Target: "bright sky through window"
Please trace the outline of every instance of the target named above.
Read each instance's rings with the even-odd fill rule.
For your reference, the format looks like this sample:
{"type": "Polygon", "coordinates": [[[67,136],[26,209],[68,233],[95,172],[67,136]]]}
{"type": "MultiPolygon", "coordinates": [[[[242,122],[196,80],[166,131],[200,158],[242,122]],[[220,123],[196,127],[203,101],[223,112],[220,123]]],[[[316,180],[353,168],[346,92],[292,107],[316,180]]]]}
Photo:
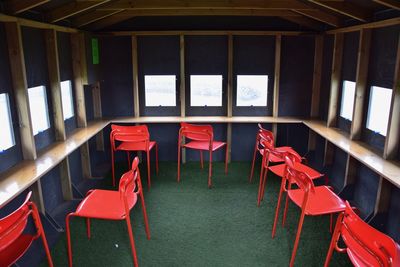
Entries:
{"type": "Polygon", "coordinates": [[[0,151],[3,151],[15,145],[14,135],[13,130],[10,110],[9,103],[8,95],[4,93],[0,95],[0,125],[1,129],[0,134],[0,151]]]}
{"type": "Polygon", "coordinates": [[[61,90],[62,102],[63,114],[64,120],[68,119],[74,116],[74,109],[73,98],[71,82],[72,81],[69,80],[61,82],[61,90]]]}
{"type": "Polygon", "coordinates": [[[49,128],[50,126],[48,111],[47,103],[46,90],[44,86],[39,86],[37,87],[29,88],[28,91],[31,119],[32,119],[33,133],[34,135],[49,128]]]}
{"type": "Polygon", "coordinates": [[[344,82],[343,80],[342,95],[340,113],[341,117],[351,121],[353,116],[353,112],[355,93],[355,82],[345,80],[344,82]]]}
{"type": "Polygon", "coordinates": [[[222,106],[222,75],[190,75],[190,106],[222,106]]]}
{"type": "Polygon", "coordinates": [[[268,77],[267,75],[237,75],[237,91],[236,106],[267,106],[268,77]]]}
{"type": "Polygon", "coordinates": [[[386,136],[389,115],[391,103],[392,91],[391,89],[375,86],[371,86],[370,96],[368,113],[367,122],[367,128],[380,134],[386,136]]]}
{"type": "Polygon", "coordinates": [[[145,105],[149,107],[160,106],[176,106],[176,75],[145,75],[145,105]]]}

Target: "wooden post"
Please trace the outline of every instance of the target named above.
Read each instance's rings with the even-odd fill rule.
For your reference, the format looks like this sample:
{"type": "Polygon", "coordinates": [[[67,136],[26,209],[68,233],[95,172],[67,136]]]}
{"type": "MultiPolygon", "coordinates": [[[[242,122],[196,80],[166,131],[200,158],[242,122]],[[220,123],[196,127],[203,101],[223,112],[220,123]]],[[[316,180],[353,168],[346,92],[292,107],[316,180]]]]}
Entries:
{"type": "Polygon", "coordinates": [[[332,67],[331,82],[330,96],[329,103],[328,115],[327,124],[328,127],[336,127],[337,123],[337,118],[339,90],[341,81],[342,58],[343,54],[343,45],[344,37],[343,33],[336,33],[335,36],[333,55],[332,67]]]}
{"type": "MultiPolygon", "coordinates": [[[[93,101],[94,117],[96,119],[102,119],[102,113],[101,96],[100,83],[98,80],[92,87],[92,97],[93,101]]],[[[104,151],[104,141],[103,130],[96,135],[96,147],[98,151],[104,151]]]]}
{"type": "Polygon", "coordinates": [[[384,213],[388,211],[389,210],[392,186],[390,182],[383,177],[381,175],[380,178],[378,188],[375,205],[374,211],[374,215],[376,215],[379,213],[384,213]]]}
{"type": "MultiPolygon", "coordinates": [[[[315,36],[315,47],[314,62],[313,83],[312,92],[311,109],[310,114],[311,118],[316,118],[319,114],[320,93],[321,81],[322,66],[323,54],[323,42],[324,40],[322,35],[315,36]]],[[[316,135],[314,131],[309,130],[308,146],[308,150],[315,150],[316,142],[316,135]]]]}
{"type": "Polygon", "coordinates": [[[133,87],[134,107],[134,116],[139,118],[140,114],[139,97],[139,92],[138,73],[138,63],[137,44],[137,36],[133,35],[132,38],[132,56],[133,76],[133,87]]]}
{"type": "MultiPolygon", "coordinates": [[[[232,117],[233,105],[233,37],[230,33],[230,35],[228,35],[228,72],[227,93],[227,115],[228,117],[232,117]]],[[[231,160],[232,135],[232,123],[228,123],[227,126],[227,134],[228,162],[232,161],[231,160]]]]}
{"type": "Polygon", "coordinates": [[[25,64],[21,30],[19,25],[14,22],[4,22],[7,38],[10,66],[13,88],[17,109],[20,128],[19,130],[23,155],[23,159],[28,160],[36,159],[37,155],[33,133],[27,88],[27,84],[25,64]]]}
{"type": "Polygon", "coordinates": [[[352,184],[354,184],[356,180],[357,174],[357,168],[359,164],[358,161],[349,154],[347,156],[346,168],[345,173],[345,177],[344,186],[352,184]]]}
{"type": "MultiPolygon", "coordinates": [[[[280,75],[281,55],[281,47],[282,37],[280,34],[276,35],[275,50],[275,60],[274,81],[273,102],[273,117],[278,117],[279,115],[279,95],[280,75]]],[[[273,129],[272,130],[275,138],[276,140],[277,134],[277,125],[275,122],[273,125],[273,129]]]]}
{"type": "Polygon", "coordinates": [[[39,180],[38,180],[30,186],[30,190],[32,191],[32,201],[36,204],[39,211],[40,212],[43,214],[45,214],[45,207],[43,197],[41,182],[40,178],[39,180]]]}
{"type": "Polygon", "coordinates": [[[184,35],[180,35],[180,103],[181,113],[181,117],[185,117],[186,104],[185,93],[185,46],[184,35]]]}
{"type": "Polygon", "coordinates": [[[400,34],[398,43],[397,52],[396,64],[394,78],[391,106],[388,123],[387,135],[386,135],[384,151],[383,156],[386,159],[394,159],[396,156],[399,149],[400,137],[399,139],[400,133],[400,34]]]}
{"type": "Polygon", "coordinates": [[[334,154],[335,150],[335,146],[330,142],[326,140],[325,143],[324,155],[323,166],[328,166],[333,164],[334,154]]]}
{"type": "Polygon", "coordinates": [[[355,99],[353,113],[353,121],[352,119],[350,138],[353,140],[359,140],[361,137],[363,122],[363,112],[365,99],[366,97],[368,72],[369,60],[370,49],[371,31],[370,29],[362,29],[360,33],[360,37],[358,53],[357,71],[356,78],[356,86],[355,99]]]}
{"type": "Polygon", "coordinates": [[[61,185],[62,189],[63,197],[65,200],[71,200],[73,199],[73,195],[71,178],[69,160],[67,156],[63,161],[61,161],[60,165],[61,185]]]}

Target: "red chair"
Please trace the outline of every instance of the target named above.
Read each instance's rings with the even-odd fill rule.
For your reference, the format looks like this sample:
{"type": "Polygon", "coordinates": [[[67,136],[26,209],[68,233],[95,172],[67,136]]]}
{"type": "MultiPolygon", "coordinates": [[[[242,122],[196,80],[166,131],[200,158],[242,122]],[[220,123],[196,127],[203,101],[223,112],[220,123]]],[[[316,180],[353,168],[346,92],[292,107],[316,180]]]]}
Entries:
{"type": "Polygon", "coordinates": [[[181,148],[188,148],[198,150],[200,151],[200,156],[201,168],[204,168],[203,161],[203,151],[209,151],[209,168],[208,183],[208,187],[211,188],[212,184],[211,175],[212,177],[212,153],[217,150],[225,146],[226,151],[225,160],[225,174],[227,172],[228,147],[227,143],[218,141],[214,141],[213,130],[212,125],[195,125],[187,123],[182,122],[181,127],[179,131],[178,144],[178,170],[177,181],[180,182],[180,170],[181,152],[181,148]],[[186,139],[192,140],[184,144],[183,138],[188,138],[186,139]]]}
{"type": "Polygon", "coordinates": [[[370,226],[365,222],[356,214],[347,201],[346,202],[346,208],[338,217],[334,233],[329,248],[324,266],[328,267],[334,249],[339,252],[343,253],[347,253],[354,266],[382,266],[386,267],[395,266],[400,266],[400,246],[393,239],[370,226]],[[338,242],[340,236],[346,246],[347,247],[341,248],[339,247],[338,242]]]}
{"type": "Polygon", "coordinates": [[[119,185],[119,191],[101,190],[92,190],[88,192],[86,197],[82,201],[77,208],[75,212],[69,213],[66,218],[66,230],[68,250],[68,254],[69,266],[72,267],[72,252],[70,232],[70,218],[73,216],[82,217],[86,218],[87,234],[89,240],[91,235],[90,228],[90,218],[116,220],[126,220],[127,228],[131,246],[133,261],[135,266],[138,266],[137,256],[133,236],[130,215],[130,211],[135,205],[139,196],[141,201],[147,239],[150,239],[150,233],[144,199],[143,192],[138,166],[139,160],[136,156],[132,164],[132,169],[126,173],[122,175],[119,185]]]}
{"type": "Polygon", "coordinates": [[[115,168],[114,151],[126,151],[127,153],[128,165],[130,169],[130,151],[145,151],[147,156],[147,175],[149,190],[151,186],[150,171],[150,152],[155,146],[156,158],[156,171],[158,175],[158,147],[156,141],[150,141],[149,131],[146,125],[132,126],[124,126],[111,124],[111,128],[110,139],[111,147],[112,169],[112,178],[113,186],[115,186],[115,168]]]}
{"type": "MultiPolygon", "coordinates": [[[[281,199],[283,191],[287,193],[287,197],[291,199],[297,206],[301,208],[301,213],[291,258],[290,262],[290,266],[294,266],[295,257],[297,251],[305,215],[309,215],[314,216],[331,214],[331,222],[333,213],[337,213],[343,211],[345,208],[345,202],[339,197],[327,186],[314,186],[312,179],[304,172],[296,170],[294,166],[293,157],[289,152],[285,157],[285,162],[286,166],[284,179],[282,179],[280,194],[279,194],[272,233],[272,237],[274,238],[276,230],[277,221],[278,219],[281,199]],[[296,183],[299,188],[297,189],[291,189],[292,183],[296,183]],[[288,187],[286,190],[286,183],[288,187]]],[[[286,218],[287,209],[284,213],[284,218],[286,218]]]]}
{"type": "MultiPolygon", "coordinates": [[[[256,135],[256,140],[253,154],[253,158],[252,163],[251,172],[249,176],[249,182],[252,182],[254,172],[254,168],[257,152],[262,156],[263,156],[264,152],[264,147],[261,145],[260,140],[262,139],[268,141],[274,148],[274,136],[272,132],[263,128],[260,123],[258,125],[259,129],[256,135]]],[[[278,163],[283,162],[285,161],[281,158],[277,157],[271,154],[268,160],[273,163],[278,163]]],[[[292,148],[287,146],[284,146],[276,148],[280,151],[288,151],[295,152],[292,148]]],[[[261,165],[261,169],[263,168],[261,165]]]]}
{"type": "Polygon", "coordinates": [[[41,237],[48,263],[48,265],[52,267],[53,265],[52,259],[43,228],[37,208],[33,202],[29,201],[31,196],[31,192],[29,192],[23,204],[16,210],[7,216],[0,219],[0,266],[10,266],[16,262],[28,249],[34,240],[41,237]],[[36,234],[24,233],[24,230],[28,222],[28,219],[31,214],[36,229],[36,234]]]}
{"type": "MultiPolygon", "coordinates": [[[[274,148],[272,144],[267,140],[260,136],[260,144],[262,148],[263,152],[263,157],[261,166],[260,179],[257,204],[259,206],[264,197],[267,174],[267,171],[270,170],[276,175],[280,177],[284,177],[285,167],[285,163],[272,166],[269,166],[269,162],[276,162],[280,160],[284,161],[284,157],[288,154],[292,155],[292,159],[296,170],[305,172],[311,179],[318,179],[324,175],[302,163],[303,159],[297,152],[291,148],[290,149],[274,148]]],[[[288,202],[286,198],[285,211],[287,210],[288,202]]]]}

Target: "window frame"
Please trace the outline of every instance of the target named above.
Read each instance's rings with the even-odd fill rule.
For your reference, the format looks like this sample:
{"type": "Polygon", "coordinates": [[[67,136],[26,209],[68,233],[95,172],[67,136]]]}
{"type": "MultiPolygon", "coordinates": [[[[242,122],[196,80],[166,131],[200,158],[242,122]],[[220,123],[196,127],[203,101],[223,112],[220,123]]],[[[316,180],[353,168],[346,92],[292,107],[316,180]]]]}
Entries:
{"type": "Polygon", "coordinates": [[[192,108],[206,107],[215,108],[222,108],[224,105],[224,89],[223,91],[224,79],[223,74],[204,74],[206,75],[200,74],[201,75],[195,74],[190,74],[189,77],[189,88],[190,86],[189,95],[189,104],[188,106],[192,108]],[[197,78],[203,77],[207,77],[220,78],[220,84],[220,88],[216,88],[221,90],[218,93],[218,101],[221,102],[217,105],[206,105],[208,104],[200,105],[193,105],[193,99],[192,101],[193,93],[193,86],[192,81],[193,83],[192,77],[197,78]]]}
{"type": "MultiPolygon", "coordinates": [[[[368,107],[365,126],[366,128],[367,129],[373,132],[382,136],[386,137],[387,133],[387,129],[389,122],[390,112],[392,99],[393,95],[393,91],[391,88],[387,88],[379,86],[375,86],[373,84],[370,88],[369,99],[368,107]],[[370,119],[371,119],[370,115],[372,114],[371,111],[372,105],[375,103],[372,103],[373,99],[374,91],[374,89],[382,90],[386,90],[391,93],[390,94],[388,101],[390,103],[385,103],[385,105],[378,104],[378,105],[383,107],[383,109],[387,108],[387,114],[383,115],[386,116],[386,126],[383,130],[383,132],[379,131],[379,129],[374,129],[370,128],[370,119]]],[[[382,115],[380,118],[383,119],[382,115]]]]}
{"type": "Polygon", "coordinates": [[[355,100],[356,84],[355,82],[347,80],[343,80],[342,82],[341,99],[339,113],[339,117],[343,119],[348,121],[352,121],[353,120],[354,106],[355,100]],[[353,95],[352,102],[350,106],[351,114],[349,114],[349,117],[342,113],[345,113],[344,106],[345,97],[346,95],[353,95]],[[351,92],[347,93],[347,89],[349,89],[344,85],[347,83],[354,85],[354,92],[355,93],[351,94],[351,92]],[[346,93],[345,91],[346,89],[346,93]]]}
{"type": "Polygon", "coordinates": [[[49,114],[49,109],[47,97],[47,93],[46,86],[44,85],[39,85],[41,86],[37,86],[28,88],[28,92],[29,108],[31,116],[32,126],[32,131],[34,136],[51,128],[51,124],[49,114]],[[48,128],[37,130],[34,124],[34,120],[32,116],[33,110],[32,111],[31,97],[29,92],[33,90],[34,89],[39,89],[39,88],[43,90],[43,99],[45,111],[45,115],[46,127],[48,128]]]}
{"type": "MultiPolygon", "coordinates": [[[[236,77],[236,97],[235,106],[238,107],[244,108],[249,107],[258,107],[267,108],[268,106],[268,92],[269,76],[266,74],[237,74],[236,77]],[[262,89],[260,90],[262,91],[265,89],[265,99],[260,100],[266,104],[262,103],[263,104],[252,104],[246,105],[238,104],[239,100],[239,79],[240,77],[245,77],[247,78],[251,77],[266,78],[266,84],[266,88],[262,89]]],[[[261,81],[264,82],[265,82],[265,81],[261,81]]]]}
{"type": "Polygon", "coordinates": [[[144,87],[144,107],[148,108],[161,107],[169,107],[169,108],[173,107],[177,107],[177,75],[175,74],[165,74],[159,75],[145,74],[147,75],[143,75],[144,87]],[[152,78],[156,77],[160,77],[171,78],[171,85],[173,84],[174,90],[173,96],[174,97],[169,100],[172,100],[173,98],[173,104],[157,105],[148,105],[147,97],[147,93],[146,80],[147,77],[152,78]],[[172,82],[172,77],[173,79],[173,83],[172,82]]]}
{"type": "Polygon", "coordinates": [[[61,100],[62,104],[63,116],[63,120],[65,121],[69,119],[74,117],[75,115],[74,97],[72,85],[72,81],[70,80],[67,80],[60,82],[61,100]],[[69,117],[65,117],[67,116],[65,111],[66,107],[65,106],[64,101],[68,101],[63,98],[63,88],[62,84],[68,82],[69,86],[68,85],[69,91],[69,100],[71,108],[71,114],[69,117]]]}
{"type": "MultiPolygon", "coordinates": [[[[7,110],[6,114],[5,118],[6,117],[8,121],[8,125],[9,131],[10,140],[7,140],[10,142],[4,147],[0,147],[0,153],[1,153],[15,146],[16,144],[15,135],[13,126],[13,122],[12,118],[10,102],[9,95],[8,93],[1,93],[0,96],[4,95],[4,103],[6,104],[5,109],[7,110]]],[[[3,131],[6,129],[2,128],[2,132],[3,131]]]]}

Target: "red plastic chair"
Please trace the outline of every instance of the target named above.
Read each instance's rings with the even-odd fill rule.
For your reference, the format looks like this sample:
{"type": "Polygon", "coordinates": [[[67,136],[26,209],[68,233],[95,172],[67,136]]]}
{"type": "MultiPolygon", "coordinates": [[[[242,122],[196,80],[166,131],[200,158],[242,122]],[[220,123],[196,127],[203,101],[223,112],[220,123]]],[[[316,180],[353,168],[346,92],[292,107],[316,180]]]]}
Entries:
{"type": "MultiPolygon", "coordinates": [[[[272,132],[263,128],[260,123],[258,125],[259,129],[256,135],[256,140],[254,149],[253,156],[251,171],[249,177],[249,182],[252,182],[254,171],[256,156],[259,153],[262,157],[264,153],[264,148],[261,144],[261,139],[262,139],[268,142],[274,147],[274,136],[272,132]]],[[[273,163],[278,163],[283,162],[285,161],[281,158],[277,157],[271,154],[268,160],[273,163]]],[[[287,146],[282,146],[284,147],[279,147],[275,148],[281,151],[285,152],[289,151],[294,152],[294,151],[291,147],[287,146]]],[[[261,167],[261,171],[263,169],[262,165],[261,167]]]]}
{"type": "Polygon", "coordinates": [[[370,226],[365,222],[356,214],[347,201],[346,202],[346,207],[344,212],[339,215],[337,221],[334,233],[330,245],[324,266],[328,267],[334,249],[339,252],[343,253],[347,253],[354,266],[382,266],[386,267],[395,266],[400,266],[400,246],[393,239],[370,226]],[[341,248],[339,247],[338,242],[340,236],[346,246],[347,247],[341,248]]]}
{"type": "Polygon", "coordinates": [[[213,130],[212,125],[195,125],[181,122],[181,127],[179,131],[178,144],[178,170],[177,181],[180,182],[180,170],[181,152],[181,148],[186,148],[198,150],[200,151],[200,158],[201,168],[204,168],[203,161],[203,151],[209,151],[209,168],[208,183],[208,187],[211,188],[212,184],[212,153],[217,150],[225,146],[226,151],[225,160],[225,174],[227,172],[228,147],[227,143],[218,141],[214,141],[213,130]],[[186,143],[183,143],[183,137],[192,140],[186,143]]]}
{"type": "Polygon", "coordinates": [[[90,218],[116,220],[126,220],[127,228],[131,246],[133,261],[135,266],[138,266],[137,256],[134,241],[130,217],[130,211],[135,205],[139,196],[141,201],[147,239],[150,239],[150,233],[144,199],[143,192],[138,166],[139,160],[136,156],[132,164],[132,169],[126,173],[122,175],[119,185],[119,191],[101,190],[92,190],[88,192],[86,197],[82,201],[77,208],[75,212],[69,213],[66,218],[66,230],[68,249],[68,254],[69,266],[72,267],[72,252],[70,232],[70,218],[73,216],[82,217],[86,218],[87,234],[89,240],[91,235],[90,228],[90,218]]]}
{"type": "MultiPolygon", "coordinates": [[[[267,175],[267,171],[270,170],[276,175],[280,177],[284,177],[285,169],[285,163],[272,166],[268,166],[270,162],[276,162],[279,160],[284,161],[284,156],[290,154],[294,164],[294,167],[296,170],[305,172],[311,179],[318,179],[324,175],[306,165],[301,162],[304,160],[297,152],[291,148],[290,149],[274,148],[272,144],[267,140],[261,137],[260,142],[263,152],[263,157],[261,166],[260,179],[258,194],[257,205],[259,206],[264,197],[267,175]]],[[[285,208],[286,212],[288,204],[288,199],[286,199],[285,208]]]]}
{"type": "Polygon", "coordinates": [[[158,147],[156,141],[150,141],[149,131],[146,125],[132,126],[124,126],[111,124],[111,128],[110,139],[111,147],[112,169],[112,178],[113,186],[115,186],[115,168],[114,151],[126,151],[127,153],[128,165],[130,169],[130,151],[145,151],[147,156],[147,175],[149,190],[151,186],[150,171],[150,152],[155,146],[156,158],[156,171],[158,175],[158,147]]]}
{"type": "MultiPolygon", "coordinates": [[[[281,199],[283,191],[287,193],[287,197],[294,202],[297,206],[301,208],[301,213],[291,258],[290,262],[290,266],[294,266],[295,258],[299,243],[300,237],[305,215],[309,215],[314,216],[331,214],[331,223],[333,213],[337,213],[343,211],[345,208],[345,202],[338,196],[327,186],[314,186],[312,179],[304,172],[295,169],[293,159],[292,161],[293,156],[288,153],[285,157],[285,162],[286,166],[284,179],[282,179],[280,194],[279,194],[272,233],[272,238],[274,238],[278,219],[281,199]],[[291,189],[292,183],[296,183],[299,188],[297,189],[291,189]],[[286,183],[288,187],[286,190],[286,183]]],[[[284,213],[284,218],[286,218],[287,209],[284,213]]]]}
{"type": "Polygon", "coordinates": [[[34,240],[41,237],[48,263],[49,266],[53,266],[52,259],[43,228],[37,208],[35,204],[29,200],[31,196],[31,192],[29,192],[23,204],[15,211],[7,216],[0,219],[0,266],[10,266],[16,262],[28,249],[34,240]],[[24,233],[24,231],[27,224],[30,215],[32,216],[34,224],[36,228],[36,234],[24,233]]]}

